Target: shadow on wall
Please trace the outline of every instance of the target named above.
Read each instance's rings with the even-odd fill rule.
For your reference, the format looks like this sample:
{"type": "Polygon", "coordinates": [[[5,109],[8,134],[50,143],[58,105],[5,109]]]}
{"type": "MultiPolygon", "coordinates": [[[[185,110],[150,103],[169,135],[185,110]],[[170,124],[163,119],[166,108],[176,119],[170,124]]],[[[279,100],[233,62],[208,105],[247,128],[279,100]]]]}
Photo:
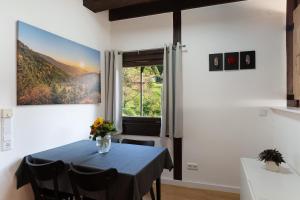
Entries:
{"type": "MultiPolygon", "coordinates": [[[[215,6],[207,8],[207,7],[189,10],[188,9],[189,20],[185,20],[184,23],[187,25],[192,25],[201,23],[202,24],[219,24],[221,18],[223,22],[224,21],[232,21],[236,22],[245,20],[249,22],[249,19],[252,19],[254,22],[257,21],[257,17],[260,16],[272,15],[274,19],[272,22],[277,25],[279,20],[280,22],[284,16],[285,19],[285,12],[282,12],[283,8],[272,8],[272,1],[266,2],[267,6],[262,6],[261,0],[256,4],[261,6],[256,6],[254,2],[248,1],[228,4],[226,5],[215,6]],[[198,11],[202,9],[208,11],[207,9],[212,9],[209,11],[215,11],[213,15],[208,15],[204,13],[198,11]],[[256,17],[252,17],[254,12],[256,17]],[[233,7],[235,11],[232,12],[233,7]],[[268,9],[264,8],[268,7],[268,9]]],[[[262,21],[266,17],[261,17],[262,21]]],[[[270,21],[268,19],[268,24],[270,21]]],[[[270,23],[270,28],[272,25],[270,23]]]]}
{"type": "MultiPolygon", "coordinates": [[[[127,29],[123,29],[123,26],[120,26],[122,34],[131,34],[133,30],[137,31],[141,31],[142,35],[146,32],[153,33],[165,31],[168,31],[170,25],[171,28],[171,24],[168,23],[173,21],[172,20],[172,16],[174,16],[170,13],[162,13],[164,14],[151,15],[151,17],[148,16],[142,17],[144,23],[140,23],[141,19],[141,18],[135,18],[127,19],[131,22],[130,23],[126,23],[127,29]],[[123,32],[127,30],[129,32],[123,32]],[[144,25],[147,24],[147,26],[144,25]]],[[[125,24],[123,19],[118,21],[115,21],[112,23],[117,24],[125,24]]],[[[118,32],[118,26],[114,26],[116,27],[115,32],[118,32]]],[[[138,35],[138,32],[135,32],[136,35],[138,35]]]]}

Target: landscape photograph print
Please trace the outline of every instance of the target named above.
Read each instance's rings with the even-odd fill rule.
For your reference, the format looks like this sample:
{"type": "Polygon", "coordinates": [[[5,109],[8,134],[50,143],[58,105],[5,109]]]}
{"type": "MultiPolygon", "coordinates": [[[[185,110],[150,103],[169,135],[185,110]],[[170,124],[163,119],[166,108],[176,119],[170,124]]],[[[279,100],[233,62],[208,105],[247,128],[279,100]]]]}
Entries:
{"type": "Polygon", "coordinates": [[[100,51],[93,49],[64,38],[22,22],[18,20],[17,25],[18,30],[17,43],[17,105],[37,105],[60,104],[95,104],[100,103],[101,99],[100,60],[100,51]]]}

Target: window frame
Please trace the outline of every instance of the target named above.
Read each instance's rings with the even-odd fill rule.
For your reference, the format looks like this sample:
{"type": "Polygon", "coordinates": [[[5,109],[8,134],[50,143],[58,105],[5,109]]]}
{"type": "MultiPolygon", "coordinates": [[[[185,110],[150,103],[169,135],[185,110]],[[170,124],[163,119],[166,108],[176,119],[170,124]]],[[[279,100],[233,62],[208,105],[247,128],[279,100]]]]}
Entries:
{"type": "MultiPolygon", "coordinates": [[[[123,129],[122,134],[127,135],[150,136],[160,136],[161,118],[157,117],[132,117],[124,116],[122,125],[123,129]]],[[[123,68],[134,67],[139,67],[155,65],[163,65],[164,49],[160,48],[158,49],[153,49],[137,51],[123,52],[123,68]]]]}

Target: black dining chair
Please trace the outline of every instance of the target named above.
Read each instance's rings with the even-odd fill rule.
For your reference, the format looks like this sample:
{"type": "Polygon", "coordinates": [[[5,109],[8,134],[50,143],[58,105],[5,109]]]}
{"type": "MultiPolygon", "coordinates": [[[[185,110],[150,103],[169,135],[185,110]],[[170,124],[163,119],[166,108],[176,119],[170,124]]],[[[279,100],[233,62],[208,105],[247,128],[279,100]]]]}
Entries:
{"type": "Polygon", "coordinates": [[[114,143],[120,143],[120,139],[115,138],[111,138],[111,142],[114,143]]]}
{"type": "Polygon", "coordinates": [[[35,198],[35,200],[65,200],[72,199],[72,195],[67,193],[61,192],[59,190],[58,176],[64,172],[65,170],[65,165],[63,161],[58,161],[46,163],[36,161],[30,156],[28,156],[24,159],[26,159],[26,166],[28,170],[29,180],[33,190],[35,198]],[[43,188],[42,183],[46,181],[51,181],[53,185],[53,190],[51,189],[43,188]]]}
{"type": "MultiPolygon", "coordinates": [[[[155,142],[151,140],[146,141],[144,140],[139,140],[127,139],[123,139],[121,143],[128,144],[142,145],[147,146],[154,146],[155,144],[155,142]]],[[[154,200],[155,200],[154,189],[153,191],[153,186],[151,186],[150,191],[151,199],[154,200]]]]}
{"type": "Polygon", "coordinates": [[[151,140],[146,141],[142,140],[125,139],[123,139],[121,143],[128,144],[142,145],[147,146],[154,146],[155,144],[155,142],[151,140]]]}
{"type": "Polygon", "coordinates": [[[115,181],[118,175],[118,171],[117,170],[112,168],[104,171],[97,171],[81,167],[76,166],[76,168],[71,162],[70,169],[68,172],[72,187],[75,200],[95,200],[90,198],[86,197],[82,194],[80,194],[80,190],[83,190],[89,192],[99,192],[104,191],[105,193],[105,200],[109,200],[113,199],[112,194],[110,194],[109,189],[115,181]]]}

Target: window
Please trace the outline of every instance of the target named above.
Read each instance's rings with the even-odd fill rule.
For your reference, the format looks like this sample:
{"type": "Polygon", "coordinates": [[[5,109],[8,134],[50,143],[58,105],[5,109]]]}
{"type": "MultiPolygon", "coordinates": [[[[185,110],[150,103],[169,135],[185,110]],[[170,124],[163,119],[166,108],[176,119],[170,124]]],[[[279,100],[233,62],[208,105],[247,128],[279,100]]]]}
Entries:
{"type": "Polygon", "coordinates": [[[123,105],[122,109],[123,115],[123,134],[134,135],[155,136],[159,136],[160,131],[161,107],[162,84],[163,62],[163,49],[159,49],[155,50],[151,50],[136,52],[123,53],[123,105]]]}
{"type": "Polygon", "coordinates": [[[123,69],[123,116],[134,117],[161,117],[161,105],[162,83],[162,65],[151,65],[153,66],[132,67],[123,69]]]}

